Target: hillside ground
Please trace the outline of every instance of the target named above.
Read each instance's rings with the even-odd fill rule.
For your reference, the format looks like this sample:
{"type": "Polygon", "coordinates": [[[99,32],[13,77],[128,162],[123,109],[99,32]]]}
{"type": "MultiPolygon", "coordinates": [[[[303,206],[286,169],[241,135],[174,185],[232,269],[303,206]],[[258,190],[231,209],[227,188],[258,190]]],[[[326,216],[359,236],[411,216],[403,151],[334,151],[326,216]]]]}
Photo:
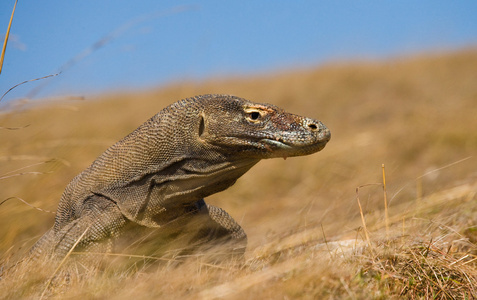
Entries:
{"type": "Polygon", "coordinates": [[[47,211],[55,211],[62,192],[70,180],[85,168],[104,150],[167,105],[177,100],[199,94],[218,93],[234,94],[254,101],[272,103],[294,113],[319,119],[331,129],[332,139],[322,152],[304,157],[265,160],[250,170],[232,188],[208,198],[208,202],[223,208],[238,220],[248,234],[249,243],[244,262],[212,264],[200,254],[189,257],[176,257],[167,252],[158,252],[152,241],[145,241],[140,250],[129,249],[109,255],[110,262],[98,270],[70,280],[66,287],[47,286],[50,279],[60,276],[51,265],[33,269],[14,270],[3,267],[0,282],[0,298],[10,299],[47,297],[77,299],[150,299],[164,297],[171,299],[396,299],[401,298],[472,299],[477,295],[477,50],[469,49],[453,53],[426,55],[380,61],[333,64],[302,70],[283,71],[275,74],[172,84],[152,91],[113,93],[86,100],[45,100],[40,104],[23,101],[4,107],[0,117],[0,265],[10,265],[28,251],[29,247],[53,224],[54,214],[32,208],[18,199],[47,211]],[[383,190],[383,163],[386,184],[383,190]]]}

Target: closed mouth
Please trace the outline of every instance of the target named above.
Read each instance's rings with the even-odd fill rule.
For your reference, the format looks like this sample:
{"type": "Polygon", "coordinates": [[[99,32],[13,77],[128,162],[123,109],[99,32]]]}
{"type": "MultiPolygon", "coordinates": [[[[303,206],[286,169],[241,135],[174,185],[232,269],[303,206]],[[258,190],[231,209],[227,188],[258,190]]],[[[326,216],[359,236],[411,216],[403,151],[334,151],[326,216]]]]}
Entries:
{"type": "Polygon", "coordinates": [[[264,138],[266,139],[261,139],[260,142],[273,147],[284,150],[293,149],[315,148],[317,147],[320,148],[324,147],[328,141],[328,139],[323,141],[318,141],[312,144],[301,144],[303,145],[298,144],[292,145],[294,144],[287,143],[280,139],[272,139],[264,138]]]}
{"type": "Polygon", "coordinates": [[[279,139],[261,139],[260,142],[262,142],[265,144],[273,146],[277,148],[284,149],[292,149],[293,147],[287,144],[279,139]]]}

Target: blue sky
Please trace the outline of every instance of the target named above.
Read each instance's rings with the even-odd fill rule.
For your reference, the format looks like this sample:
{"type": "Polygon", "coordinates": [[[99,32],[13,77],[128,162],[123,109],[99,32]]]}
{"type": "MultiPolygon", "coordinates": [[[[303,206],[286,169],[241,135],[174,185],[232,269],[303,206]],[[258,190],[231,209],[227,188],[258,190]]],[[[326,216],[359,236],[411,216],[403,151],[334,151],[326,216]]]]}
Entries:
{"type": "MultiPolygon", "coordinates": [[[[175,81],[271,72],[291,68],[314,66],[331,61],[366,59],[379,59],[429,51],[433,52],[477,45],[477,1],[446,1],[434,0],[412,1],[299,1],[219,1],[85,0],[21,0],[17,6],[0,82],[0,95],[19,82],[61,72],[59,76],[22,85],[7,95],[3,101],[25,97],[35,98],[62,95],[86,95],[115,90],[129,90],[151,88],[175,81]],[[105,44],[90,52],[94,44],[111,36],[105,44]]],[[[0,37],[5,33],[13,6],[14,0],[1,0],[0,5],[0,37]]]]}

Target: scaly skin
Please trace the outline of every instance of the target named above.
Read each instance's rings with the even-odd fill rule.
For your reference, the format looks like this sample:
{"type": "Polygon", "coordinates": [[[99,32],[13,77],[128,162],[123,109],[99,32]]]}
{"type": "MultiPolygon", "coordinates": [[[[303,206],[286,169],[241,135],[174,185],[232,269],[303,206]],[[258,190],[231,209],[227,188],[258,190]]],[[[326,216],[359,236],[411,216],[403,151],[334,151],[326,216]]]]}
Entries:
{"type": "Polygon", "coordinates": [[[87,250],[119,236],[123,227],[130,222],[149,227],[159,227],[169,224],[180,227],[199,219],[202,226],[198,230],[197,240],[212,242],[223,239],[233,241],[242,252],[246,244],[246,235],[240,226],[222,209],[206,204],[203,198],[226,189],[234,184],[236,180],[262,159],[280,157],[284,158],[311,154],[322,150],[330,138],[330,132],[320,121],[291,114],[273,105],[254,103],[241,98],[225,95],[205,95],[179,101],[167,107],[103,153],[85,170],[74,178],[65,189],[60,201],[54,226],[32,247],[31,254],[37,256],[45,254],[60,257],[64,257],[79,239],[77,246],[87,250]]]}

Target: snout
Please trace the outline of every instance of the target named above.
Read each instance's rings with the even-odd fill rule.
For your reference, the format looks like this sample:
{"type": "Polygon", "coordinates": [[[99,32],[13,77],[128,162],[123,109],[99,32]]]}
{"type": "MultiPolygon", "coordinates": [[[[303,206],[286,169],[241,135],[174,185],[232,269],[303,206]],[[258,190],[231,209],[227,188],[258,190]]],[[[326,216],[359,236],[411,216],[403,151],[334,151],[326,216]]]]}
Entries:
{"type": "Polygon", "coordinates": [[[305,128],[306,128],[318,137],[316,138],[321,142],[326,143],[330,140],[331,136],[331,132],[330,131],[321,121],[308,118],[305,121],[305,128]]]}

